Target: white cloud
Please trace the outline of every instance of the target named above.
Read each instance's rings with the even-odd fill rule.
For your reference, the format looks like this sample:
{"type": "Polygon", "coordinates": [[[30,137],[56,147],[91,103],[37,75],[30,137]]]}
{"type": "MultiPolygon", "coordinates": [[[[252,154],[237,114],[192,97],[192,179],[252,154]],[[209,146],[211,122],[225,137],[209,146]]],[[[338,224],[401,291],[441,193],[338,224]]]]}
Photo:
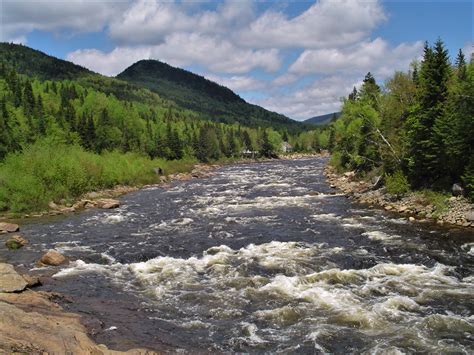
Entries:
{"type": "Polygon", "coordinates": [[[238,91],[243,92],[247,91],[260,90],[266,88],[266,82],[262,81],[250,76],[237,76],[225,77],[219,76],[212,74],[205,74],[204,76],[208,79],[215,82],[219,83],[219,84],[229,88],[234,91],[238,91]]]}
{"type": "Polygon", "coordinates": [[[420,55],[424,44],[420,41],[411,44],[403,43],[393,48],[384,40],[379,37],[372,41],[363,41],[353,46],[349,46],[344,48],[333,48],[309,50],[305,50],[293,64],[289,67],[289,73],[301,75],[312,73],[319,73],[330,74],[339,72],[350,73],[361,73],[365,71],[370,71],[376,74],[384,77],[393,73],[394,70],[403,70],[407,69],[410,62],[420,55]]]}
{"type": "Polygon", "coordinates": [[[137,0],[125,12],[110,23],[109,32],[113,38],[127,44],[156,45],[164,41],[167,35],[185,32],[189,33],[210,34],[223,37],[230,32],[232,27],[243,26],[254,18],[254,4],[250,1],[227,1],[219,5],[215,11],[196,11],[192,14],[187,13],[186,5],[176,3],[145,0],[137,0]]]}
{"type": "Polygon", "coordinates": [[[274,111],[282,113],[296,120],[303,120],[314,116],[339,111],[341,104],[340,98],[347,96],[354,86],[359,86],[361,83],[359,79],[354,77],[340,76],[330,76],[330,77],[319,79],[301,89],[295,91],[291,93],[281,93],[262,100],[258,100],[256,103],[274,111]]]}
{"type": "Polygon", "coordinates": [[[101,31],[107,23],[128,5],[128,1],[108,1],[74,0],[63,1],[39,0],[32,1],[22,0],[2,0],[2,27],[1,40],[8,40],[12,38],[22,38],[28,33],[34,30],[55,31],[90,32],[101,31]]]}
{"type": "Polygon", "coordinates": [[[377,0],[320,0],[299,16],[290,19],[287,15],[281,12],[268,11],[251,23],[248,29],[243,29],[238,36],[242,44],[260,48],[277,47],[281,48],[286,47],[313,48],[336,47],[354,43],[366,37],[375,26],[386,19],[385,13],[377,0]]]}
{"type": "Polygon", "coordinates": [[[67,59],[93,70],[106,75],[115,75],[138,60],[151,58],[161,60],[176,66],[184,66],[192,64],[199,64],[216,73],[222,72],[236,74],[246,73],[256,68],[261,68],[267,71],[275,71],[280,67],[281,63],[278,50],[274,49],[256,50],[240,48],[228,41],[193,33],[178,33],[166,37],[165,42],[159,45],[151,46],[118,47],[108,53],[97,50],[78,50],[68,54],[67,59]]]}

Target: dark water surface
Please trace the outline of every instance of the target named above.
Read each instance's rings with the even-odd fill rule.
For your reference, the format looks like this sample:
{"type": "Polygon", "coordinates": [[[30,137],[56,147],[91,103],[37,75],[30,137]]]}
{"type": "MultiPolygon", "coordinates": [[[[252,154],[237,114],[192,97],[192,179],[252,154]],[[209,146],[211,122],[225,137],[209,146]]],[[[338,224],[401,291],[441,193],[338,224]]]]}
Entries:
{"type": "Polygon", "coordinates": [[[120,209],[107,211],[93,210],[53,221],[34,222],[23,226],[22,232],[30,241],[31,245],[16,253],[0,248],[0,259],[32,268],[44,249],[55,248],[75,260],[67,267],[55,270],[53,279],[41,288],[68,294],[72,301],[65,308],[100,320],[102,324],[92,324],[95,339],[115,348],[146,347],[164,350],[270,352],[365,352],[369,353],[404,352],[443,352],[472,353],[474,349],[474,237],[471,230],[441,228],[430,224],[409,224],[397,215],[367,209],[331,192],[322,173],[325,162],[323,158],[231,166],[219,169],[214,177],[172,184],[171,188],[151,188],[124,196],[120,209]]]}

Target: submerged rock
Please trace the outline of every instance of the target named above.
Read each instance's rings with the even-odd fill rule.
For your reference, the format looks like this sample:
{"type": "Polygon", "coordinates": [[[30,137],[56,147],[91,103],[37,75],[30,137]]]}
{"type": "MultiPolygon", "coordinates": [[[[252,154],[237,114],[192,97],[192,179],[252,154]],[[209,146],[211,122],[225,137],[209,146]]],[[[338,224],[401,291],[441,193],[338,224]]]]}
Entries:
{"type": "Polygon", "coordinates": [[[56,266],[60,265],[66,262],[67,262],[67,258],[63,255],[55,250],[50,249],[47,253],[43,255],[39,261],[39,264],[45,265],[56,266]]]}
{"type": "Polygon", "coordinates": [[[25,279],[15,271],[12,265],[3,263],[0,263],[0,292],[19,292],[23,290],[27,287],[27,283],[25,279]]]}
{"type": "Polygon", "coordinates": [[[0,232],[4,232],[8,233],[15,232],[19,231],[19,226],[16,224],[12,223],[0,222],[0,232]]]}
{"type": "Polygon", "coordinates": [[[14,235],[14,236],[6,241],[5,244],[9,249],[14,249],[12,250],[18,249],[28,244],[28,242],[26,239],[19,235],[14,235]]]}

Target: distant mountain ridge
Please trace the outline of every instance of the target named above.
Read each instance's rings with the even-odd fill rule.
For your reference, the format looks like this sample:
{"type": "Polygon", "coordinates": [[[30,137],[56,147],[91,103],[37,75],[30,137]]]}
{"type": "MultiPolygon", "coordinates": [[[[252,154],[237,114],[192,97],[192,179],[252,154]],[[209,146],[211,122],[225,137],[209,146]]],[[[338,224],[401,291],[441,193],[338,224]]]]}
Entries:
{"type": "Polygon", "coordinates": [[[329,123],[335,118],[337,119],[341,114],[341,112],[333,112],[335,113],[331,113],[313,117],[302,122],[304,123],[314,125],[324,125],[329,123]]]}
{"type": "Polygon", "coordinates": [[[132,65],[117,76],[117,78],[139,86],[147,88],[164,98],[174,101],[180,106],[198,112],[205,118],[226,123],[238,122],[248,126],[262,126],[285,127],[289,129],[300,129],[304,126],[299,122],[292,120],[284,115],[269,111],[259,106],[248,103],[231,90],[194,73],[178,68],[156,60],[141,60],[132,65]]]}
{"type": "Polygon", "coordinates": [[[140,95],[158,94],[161,98],[181,108],[195,112],[199,118],[225,123],[238,123],[251,127],[272,127],[278,129],[286,129],[293,132],[306,130],[309,126],[291,119],[281,114],[269,111],[257,105],[248,103],[230,89],[184,69],[176,68],[156,60],[141,60],[127,68],[115,78],[106,77],[68,61],[59,59],[27,46],[9,43],[0,43],[0,61],[14,68],[20,73],[43,80],[81,80],[96,89],[108,94],[113,94],[120,99],[142,99],[140,95]],[[138,92],[139,88],[146,89],[143,93],[138,92]]]}

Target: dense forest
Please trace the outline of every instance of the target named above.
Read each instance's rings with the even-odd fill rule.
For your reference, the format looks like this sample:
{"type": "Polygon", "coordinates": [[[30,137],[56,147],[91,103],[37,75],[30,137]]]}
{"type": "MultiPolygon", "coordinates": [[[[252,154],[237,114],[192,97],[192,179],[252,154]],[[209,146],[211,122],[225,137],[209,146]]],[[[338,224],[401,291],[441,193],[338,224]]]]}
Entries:
{"type": "Polygon", "coordinates": [[[408,73],[397,72],[381,88],[369,72],[359,90],[355,88],[343,102],[342,116],[329,127],[333,165],[342,170],[355,170],[361,175],[385,175],[386,184],[392,187],[394,193],[407,191],[411,188],[418,189],[426,188],[441,191],[449,191],[454,182],[463,185],[470,197],[474,200],[474,64],[472,58],[468,64],[463,53],[460,49],[453,66],[450,62],[449,55],[442,41],[438,40],[432,47],[426,42],[421,63],[413,62],[411,69],[408,73]]]}
{"type": "MultiPolygon", "coordinates": [[[[246,118],[223,123],[215,119],[205,120],[202,114],[185,108],[148,90],[121,80],[101,76],[68,62],[59,60],[22,46],[3,44],[0,59],[0,209],[18,211],[43,208],[50,200],[73,197],[90,190],[112,186],[121,183],[153,182],[153,167],[166,167],[165,172],[175,171],[184,164],[190,166],[192,162],[207,162],[251,156],[256,157],[275,157],[282,153],[282,142],[289,142],[299,151],[318,150],[327,145],[328,137],[326,132],[304,130],[303,124],[296,132],[294,120],[287,127],[278,121],[275,129],[269,126],[270,120],[261,126],[251,117],[247,126],[241,124],[246,118]]],[[[235,99],[236,95],[227,89],[219,88],[235,99]]]]}

